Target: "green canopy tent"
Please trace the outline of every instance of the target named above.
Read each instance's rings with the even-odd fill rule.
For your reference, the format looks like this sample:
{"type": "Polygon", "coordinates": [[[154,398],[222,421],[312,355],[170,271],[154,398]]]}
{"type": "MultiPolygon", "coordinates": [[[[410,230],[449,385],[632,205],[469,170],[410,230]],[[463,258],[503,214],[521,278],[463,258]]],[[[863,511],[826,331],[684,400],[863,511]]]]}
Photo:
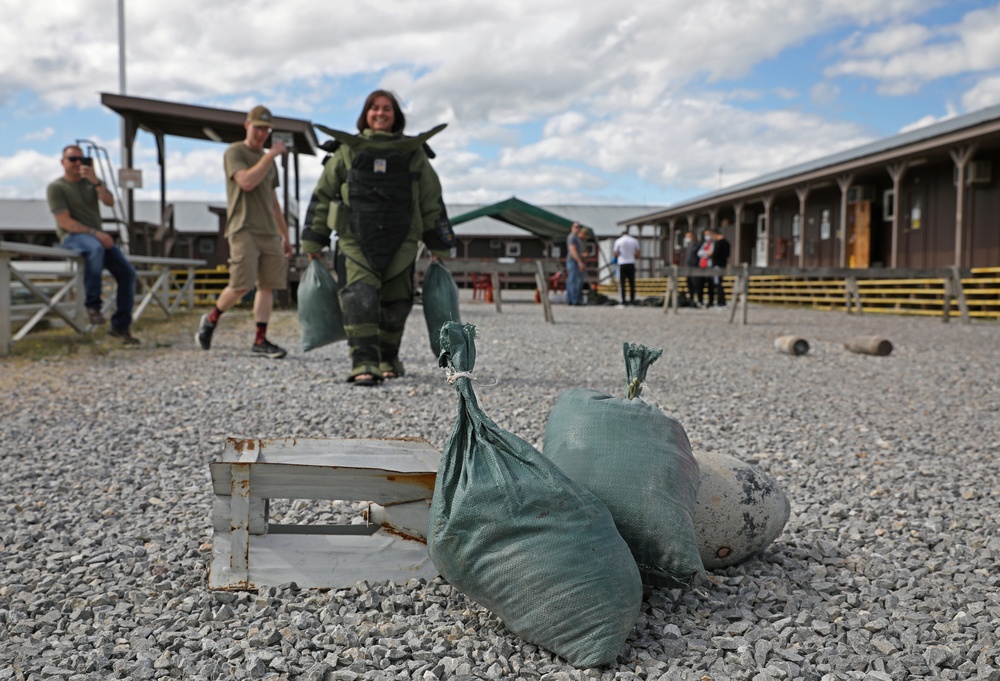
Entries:
{"type": "Polygon", "coordinates": [[[573,221],[513,197],[504,201],[450,218],[453,226],[482,217],[487,217],[502,221],[527,231],[541,238],[556,241],[563,241],[569,233],[573,221]]]}
{"type": "MultiPolygon", "coordinates": [[[[542,239],[557,243],[563,242],[570,233],[573,221],[539,207],[512,197],[507,200],[471,211],[451,218],[452,225],[456,225],[479,218],[488,217],[504,222],[526,231],[542,239]]],[[[603,260],[603,253],[597,248],[598,260],[603,260]]],[[[583,225],[593,235],[593,229],[583,225]]],[[[604,267],[611,267],[606,262],[604,267]]]]}

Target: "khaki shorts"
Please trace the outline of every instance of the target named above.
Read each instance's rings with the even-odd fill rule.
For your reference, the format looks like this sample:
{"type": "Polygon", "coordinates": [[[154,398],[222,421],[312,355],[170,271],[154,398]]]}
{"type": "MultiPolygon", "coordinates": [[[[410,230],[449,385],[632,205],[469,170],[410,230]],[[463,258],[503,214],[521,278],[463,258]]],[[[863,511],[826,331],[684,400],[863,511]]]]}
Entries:
{"type": "Polygon", "coordinates": [[[259,235],[240,230],[229,237],[230,254],[229,263],[230,272],[229,287],[238,291],[247,291],[253,288],[268,290],[284,290],[287,285],[287,277],[288,261],[281,248],[281,239],[278,235],[270,236],[259,235]]]}

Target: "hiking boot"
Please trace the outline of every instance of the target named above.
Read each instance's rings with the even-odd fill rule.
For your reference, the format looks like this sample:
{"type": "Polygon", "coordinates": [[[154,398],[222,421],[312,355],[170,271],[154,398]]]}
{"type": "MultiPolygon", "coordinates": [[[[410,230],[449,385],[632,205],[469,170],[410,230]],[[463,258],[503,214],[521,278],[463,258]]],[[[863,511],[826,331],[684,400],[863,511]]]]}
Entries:
{"type": "Polygon", "coordinates": [[[275,359],[284,358],[287,354],[286,350],[276,345],[265,339],[261,343],[252,345],[251,355],[258,357],[265,357],[275,359]]]}
{"type": "Polygon", "coordinates": [[[198,330],[195,335],[195,339],[199,346],[204,350],[210,350],[213,333],[217,325],[212,323],[208,319],[209,315],[207,313],[201,316],[198,330]]]}
{"type": "Polygon", "coordinates": [[[106,323],[106,319],[102,314],[99,308],[86,308],[86,313],[89,323],[95,325],[100,325],[106,323]]]}
{"type": "Polygon", "coordinates": [[[119,340],[124,345],[139,345],[140,341],[132,335],[128,329],[111,328],[108,332],[108,336],[119,340]]]}

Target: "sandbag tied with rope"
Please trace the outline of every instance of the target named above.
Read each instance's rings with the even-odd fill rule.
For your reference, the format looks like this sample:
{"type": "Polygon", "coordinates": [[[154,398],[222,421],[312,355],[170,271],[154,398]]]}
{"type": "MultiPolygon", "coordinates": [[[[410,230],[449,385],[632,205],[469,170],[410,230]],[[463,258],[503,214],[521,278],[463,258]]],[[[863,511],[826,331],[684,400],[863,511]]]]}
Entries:
{"type": "Polygon", "coordinates": [[[346,339],[342,312],[338,297],[338,284],[320,259],[311,259],[301,277],[297,291],[298,301],[298,314],[300,323],[302,346],[304,352],[346,339]]]}
{"type": "Polygon", "coordinates": [[[631,549],[645,582],[649,585],[691,589],[700,584],[706,577],[695,534],[693,515],[700,479],[698,466],[685,431],[679,422],[640,398],[648,368],[663,352],[636,344],[623,343],[627,382],[625,397],[615,397],[596,390],[579,388],[569,390],[559,397],[547,420],[542,451],[565,474],[592,492],[608,507],[621,534],[631,549]]]}
{"type": "Polygon", "coordinates": [[[421,300],[429,337],[432,352],[436,358],[440,356],[441,349],[440,345],[441,329],[446,321],[460,321],[459,296],[459,291],[451,273],[443,263],[433,259],[426,271],[423,279],[421,300]]]}
{"type": "Polygon", "coordinates": [[[496,614],[515,635],[558,654],[579,669],[613,662],[638,618],[643,593],[638,569],[608,510],[594,495],[568,478],[530,444],[497,426],[479,407],[472,385],[476,354],[474,325],[448,322],[442,327],[440,364],[448,370],[459,397],[459,414],[441,457],[430,513],[428,552],[443,577],[470,598],[496,614]]]}

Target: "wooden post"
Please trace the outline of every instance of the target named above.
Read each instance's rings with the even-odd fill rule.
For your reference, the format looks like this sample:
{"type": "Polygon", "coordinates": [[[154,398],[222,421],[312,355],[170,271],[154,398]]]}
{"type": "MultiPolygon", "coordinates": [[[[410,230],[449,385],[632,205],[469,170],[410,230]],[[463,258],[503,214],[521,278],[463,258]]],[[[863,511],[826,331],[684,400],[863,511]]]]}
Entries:
{"type": "Polygon", "coordinates": [[[810,347],[808,341],[800,336],[792,335],[788,335],[777,338],[774,342],[775,348],[786,354],[798,356],[808,353],[810,347]]]}
{"type": "Polygon", "coordinates": [[[965,173],[967,164],[971,160],[977,149],[978,144],[971,145],[950,150],[950,155],[956,165],[957,171],[955,231],[955,259],[954,266],[959,267],[963,266],[964,234],[964,204],[966,192],[965,181],[965,173]]]}
{"type": "Polygon", "coordinates": [[[850,351],[855,353],[879,356],[888,356],[892,351],[893,347],[890,341],[884,338],[876,336],[863,336],[861,337],[855,337],[846,342],[844,347],[850,351]]]}
{"type": "Polygon", "coordinates": [[[962,319],[966,324],[971,323],[971,321],[958,267],[954,266],[950,268],[950,274],[944,278],[943,322],[947,323],[950,319],[951,301],[953,297],[957,300],[962,319]]]}
{"type": "Polygon", "coordinates": [[[845,311],[848,315],[852,313],[852,306],[856,308],[859,316],[863,315],[862,303],[859,290],[857,284],[856,278],[848,275],[845,279],[845,311]]]}
{"type": "Polygon", "coordinates": [[[902,179],[908,168],[909,161],[902,161],[902,162],[891,164],[886,167],[893,181],[893,216],[891,232],[892,244],[891,243],[890,268],[896,268],[898,264],[898,255],[900,212],[901,199],[902,179]]]}
{"type": "Polygon", "coordinates": [[[495,308],[498,313],[502,313],[502,308],[500,290],[500,283],[499,272],[493,271],[491,274],[491,281],[495,308]]]}
{"type": "Polygon", "coordinates": [[[11,289],[11,265],[12,255],[0,251],[0,356],[5,356],[11,353],[12,347],[11,336],[12,332],[11,289]]]}
{"type": "Polygon", "coordinates": [[[765,266],[771,264],[771,255],[770,251],[771,235],[771,210],[774,199],[774,193],[768,194],[761,197],[764,206],[765,224],[765,261],[764,259],[765,266]]]}
{"type": "Polygon", "coordinates": [[[848,191],[854,180],[854,174],[851,173],[838,176],[837,181],[839,187],[841,191],[841,196],[839,222],[839,243],[840,247],[839,260],[839,268],[847,268],[847,243],[846,239],[847,227],[847,197],[848,191]]]}
{"type": "MultiPolygon", "coordinates": [[[[805,246],[806,218],[806,207],[807,201],[811,188],[807,185],[797,186],[795,190],[799,200],[799,246],[798,267],[804,268],[805,246]]],[[[793,240],[793,254],[795,245],[793,240]]]]}
{"type": "Polygon", "coordinates": [[[550,302],[548,297],[547,284],[543,265],[541,261],[537,259],[536,263],[536,282],[546,322],[550,323],[554,323],[550,302]]]}
{"type": "Polygon", "coordinates": [[[739,272],[736,276],[733,286],[733,295],[732,306],[730,313],[729,323],[733,322],[735,318],[737,308],[742,300],[743,309],[742,320],[743,325],[747,325],[747,317],[749,278],[748,263],[743,263],[739,272]]]}
{"type": "Polygon", "coordinates": [[[734,225],[733,262],[738,263],[741,261],[741,245],[742,217],[744,201],[738,201],[733,204],[734,214],[734,225]]]}
{"type": "Polygon", "coordinates": [[[667,278],[667,282],[665,290],[664,301],[662,309],[665,315],[669,310],[670,306],[670,302],[672,298],[673,292],[674,281],[672,273],[676,266],[671,265],[670,268],[671,274],[668,274],[667,278]]]}

